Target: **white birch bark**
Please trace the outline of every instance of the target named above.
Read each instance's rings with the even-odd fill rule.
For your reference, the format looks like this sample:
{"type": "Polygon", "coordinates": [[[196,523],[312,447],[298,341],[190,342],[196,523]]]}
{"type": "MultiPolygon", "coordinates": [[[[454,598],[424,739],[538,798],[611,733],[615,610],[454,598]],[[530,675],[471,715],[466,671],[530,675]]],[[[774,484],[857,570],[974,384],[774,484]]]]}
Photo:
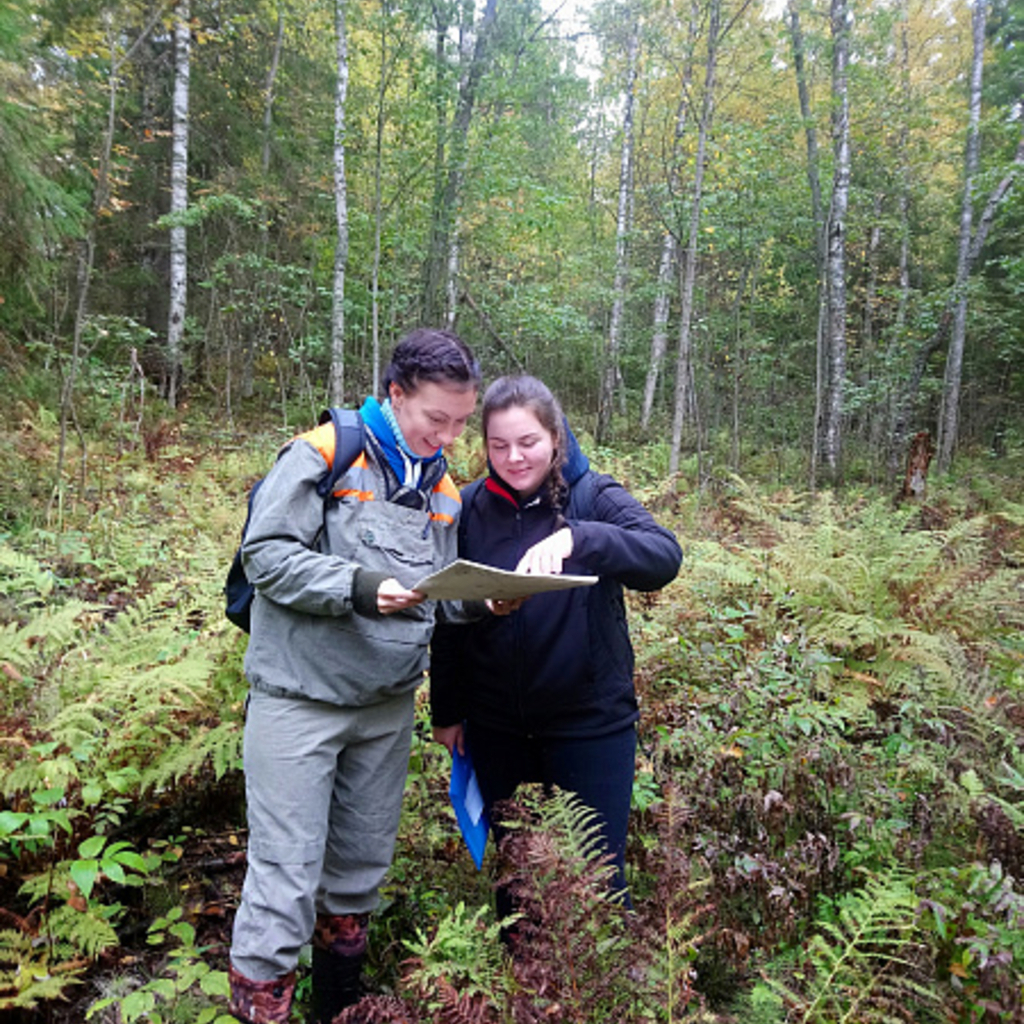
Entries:
{"type": "Polygon", "coordinates": [[[698,128],[698,140],[694,167],[688,240],[683,256],[679,342],[677,356],[674,407],[669,469],[673,474],[679,467],[684,424],[693,419],[696,414],[692,352],[692,335],[693,301],[696,272],[704,176],[707,158],[707,141],[711,131],[714,112],[714,98],[721,13],[721,0],[711,0],[709,11],[707,55],[701,113],[698,128]]]}
{"type": "MultiPolygon", "coordinates": [[[[457,314],[458,294],[458,277],[460,261],[460,239],[461,219],[458,212],[458,199],[462,194],[465,179],[466,155],[464,151],[462,158],[454,169],[456,176],[454,187],[456,206],[450,212],[450,222],[444,288],[444,322],[447,329],[454,329],[457,314]]],[[[462,31],[460,41],[460,65],[461,71],[458,89],[460,107],[463,103],[470,85],[470,77],[476,45],[477,33],[475,24],[470,20],[462,31]]]]}
{"type": "Polygon", "coordinates": [[[833,46],[832,94],[833,100],[832,130],[834,157],[833,184],[826,239],[826,258],[827,328],[823,336],[828,351],[826,400],[823,407],[824,418],[822,444],[822,453],[832,481],[839,482],[842,447],[842,420],[845,390],[846,362],[846,223],[849,199],[850,163],[848,77],[849,45],[849,15],[846,0],[832,0],[831,11],[833,46]]]}
{"type": "Polygon", "coordinates": [[[627,64],[623,122],[623,132],[619,180],[616,231],[616,250],[612,309],[605,349],[596,433],[598,442],[603,441],[610,436],[615,397],[621,386],[620,356],[622,323],[624,314],[628,259],[629,214],[631,199],[633,128],[639,40],[639,24],[634,20],[627,42],[627,64]]]}
{"type": "Polygon", "coordinates": [[[965,342],[967,307],[967,285],[970,272],[973,225],[973,203],[974,181],[978,168],[980,152],[980,125],[987,0],[975,0],[972,13],[973,52],[970,83],[968,136],[966,144],[964,182],[961,210],[956,276],[954,284],[955,306],[951,336],[945,369],[942,401],[938,421],[937,464],[939,471],[947,471],[950,467],[958,429],[958,413],[965,342]]]}
{"type": "Polygon", "coordinates": [[[646,378],[641,417],[641,429],[646,430],[649,425],[662,364],[667,350],[668,334],[668,319],[671,300],[672,269],[676,258],[677,244],[675,236],[672,231],[666,230],[663,239],[657,281],[657,285],[653,313],[653,329],[650,358],[646,378]]]}
{"type": "Polygon", "coordinates": [[[371,279],[372,348],[372,395],[378,395],[380,384],[380,269],[382,252],[383,196],[383,141],[386,116],[385,107],[389,69],[387,39],[391,10],[389,0],[383,0],[381,5],[380,54],[380,67],[377,96],[374,180],[374,249],[371,279]]]}
{"type": "MultiPolygon", "coordinates": [[[[646,378],[641,417],[641,428],[646,431],[650,422],[657,385],[668,344],[668,320],[671,298],[672,273],[678,251],[677,224],[671,223],[663,237],[653,315],[653,329],[650,359],[646,378]]],[[[699,13],[697,4],[693,2],[688,30],[687,56],[681,79],[680,99],[677,109],[671,162],[668,181],[668,192],[670,199],[675,197],[679,188],[679,174],[681,142],[685,133],[692,89],[693,55],[699,13]]]]}
{"type": "Polygon", "coordinates": [[[345,385],[344,310],[345,281],[349,244],[349,237],[345,159],[346,127],[346,103],[349,74],[347,46],[346,11],[346,0],[335,0],[335,19],[337,72],[334,117],[334,178],[336,229],[336,240],[333,281],[330,388],[330,401],[332,405],[343,405],[345,385]]]}
{"type": "MultiPolygon", "coordinates": [[[[170,211],[172,215],[185,213],[188,205],[189,93],[190,67],[190,0],[179,0],[175,7],[174,22],[175,66],[173,105],[170,211]]],[[[170,301],[167,346],[167,401],[171,408],[176,407],[178,382],[182,361],[182,344],[187,307],[187,235],[185,226],[173,226],[170,233],[170,301]]]]}

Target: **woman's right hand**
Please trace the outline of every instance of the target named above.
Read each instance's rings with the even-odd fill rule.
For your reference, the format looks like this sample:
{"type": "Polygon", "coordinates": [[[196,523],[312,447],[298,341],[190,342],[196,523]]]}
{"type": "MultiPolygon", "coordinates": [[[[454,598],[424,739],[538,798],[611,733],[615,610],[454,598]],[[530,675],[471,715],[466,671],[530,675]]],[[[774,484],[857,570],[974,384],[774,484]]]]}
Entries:
{"type": "Polygon", "coordinates": [[[463,725],[460,723],[452,726],[433,728],[433,736],[434,740],[444,745],[451,755],[456,748],[460,755],[465,755],[463,725]]]}

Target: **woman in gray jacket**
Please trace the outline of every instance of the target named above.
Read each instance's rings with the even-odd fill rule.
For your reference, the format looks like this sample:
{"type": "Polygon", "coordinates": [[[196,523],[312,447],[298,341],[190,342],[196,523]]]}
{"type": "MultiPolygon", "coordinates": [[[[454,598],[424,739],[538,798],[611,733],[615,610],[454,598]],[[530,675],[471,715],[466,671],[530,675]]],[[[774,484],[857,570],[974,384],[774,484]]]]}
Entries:
{"type": "Polygon", "coordinates": [[[288,1020],[301,946],[313,939],[313,1021],[325,1023],[359,998],[359,975],[365,955],[368,917],[393,854],[411,742],[415,688],[422,682],[437,606],[409,588],[456,557],[460,497],[448,474],[442,449],[461,433],[475,406],[481,371],[469,347],[451,332],[421,328],[399,342],[385,376],[385,401],[368,398],[361,409],[366,444],[325,505],[316,488],[334,457],[335,428],[330,422],[293,440],[283,450],[256,495],[241,552],[246,574],[255,587],[250,640],[244,663],[250,689],[243,745],[249,832],[247,872],[231,945],[231,1012],[245,1024],[269,1024],[288,1020]]]}

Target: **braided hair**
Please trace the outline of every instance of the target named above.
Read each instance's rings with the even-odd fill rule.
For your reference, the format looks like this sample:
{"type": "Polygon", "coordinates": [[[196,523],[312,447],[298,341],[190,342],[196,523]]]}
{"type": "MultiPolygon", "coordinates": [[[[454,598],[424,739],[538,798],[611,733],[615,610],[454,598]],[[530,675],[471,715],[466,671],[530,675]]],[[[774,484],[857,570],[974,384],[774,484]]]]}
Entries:
{"type": "Polygon", "coordinates": [[[391,383],[395,383],[406,393],[414,393],[421,384],[427,382],[451,385],[467,390],[479,388],[482,378],[480,366],[467,344],[453,332],[435,328],[417,328],[401,339],[395,348],[383,378],[383,388],[385,395],[389,393],[391,383]]]}

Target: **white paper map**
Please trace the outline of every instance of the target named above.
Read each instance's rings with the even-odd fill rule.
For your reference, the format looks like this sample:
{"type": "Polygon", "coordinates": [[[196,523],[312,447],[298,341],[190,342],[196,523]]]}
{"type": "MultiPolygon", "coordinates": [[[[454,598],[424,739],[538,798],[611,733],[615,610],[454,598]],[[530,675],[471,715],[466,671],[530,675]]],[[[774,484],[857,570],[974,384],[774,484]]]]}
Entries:
{"type": "Polygon", "coordinates": [[[411,588],[433,599],[452,600],[509,600],[544,592],[593,585],[599,580],[597,576],[530,574],[506,571],[459,558],[440,571],[425,578],[411,588]]]}

